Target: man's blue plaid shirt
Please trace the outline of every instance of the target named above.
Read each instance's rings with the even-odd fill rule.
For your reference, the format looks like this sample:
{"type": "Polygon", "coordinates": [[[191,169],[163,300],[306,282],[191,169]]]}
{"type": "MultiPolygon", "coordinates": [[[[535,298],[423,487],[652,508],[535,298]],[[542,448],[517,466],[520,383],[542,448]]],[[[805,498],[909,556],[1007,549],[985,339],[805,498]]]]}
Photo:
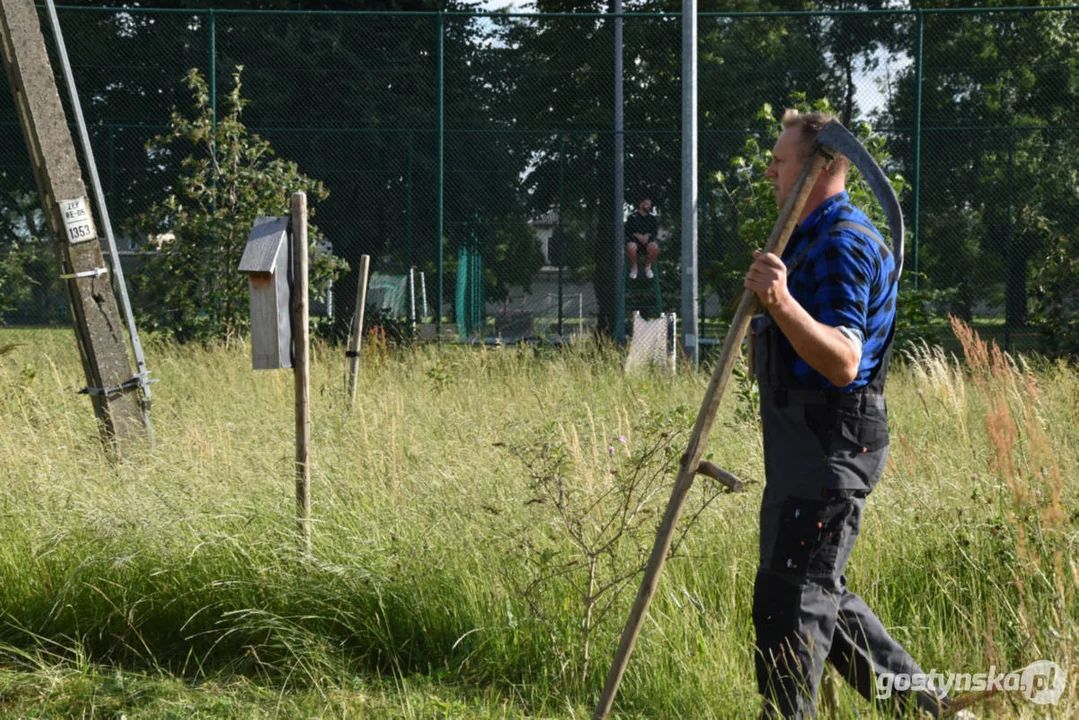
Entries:
{"type": "MultiPolygon", "coordinates": [[[[857,378],[846,390],[864,387],[881,359],[885,344],[895,318],[896,283],[895,260],[890,251],[870,236],[852,228],[834,229],[835,224],[842,222],[858,223],[879,232],[864,213],[852,207],[847,192],[841,192],[822,203],[793,233],[782,258],[788,266],[808,247],[808,251],[798,266],[788,273],[788,287],[791,294],[816,321],[834,327],[847,327],[860,333],[863,341],[862,354],[857,378]]],[[[787,339],[783,336],[780,341],[780,357],[799,385],[810,388],[830,388],[834,386],[797,355],[787,339]]]]}

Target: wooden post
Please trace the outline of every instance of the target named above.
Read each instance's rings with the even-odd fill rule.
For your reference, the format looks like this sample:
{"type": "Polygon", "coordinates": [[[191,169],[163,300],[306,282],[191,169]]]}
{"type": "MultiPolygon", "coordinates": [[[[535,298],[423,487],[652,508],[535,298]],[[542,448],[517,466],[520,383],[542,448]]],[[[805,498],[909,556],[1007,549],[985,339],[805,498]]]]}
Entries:
{"type": "Polygon", "coordinates": [[[140,381],[131,364],[121,318],[101,248],[72,138],[59,95],[33,0],[0,0],[0,38],[5,66],[34,171],[40,201],[54,239],[54,248],[64,277],[80,354],[92,405],[99,420],[107,450],[120,457],[127,448],[147,446],[151,439],[149,416],[141,400],[140,381]]]}
{"type": "Polygon", "coordinates": [[[293,278],[291,305],[294,357],[296,452],[295,458],[297,519],[305,552],[310,553],[311,547],[310,449],[310,371],[309,348],[308,269],[307,200],[304,192],[295,192],[291,198],[291,247],[293,278]]]}
{"type": "Polygon", "coordinates": [[[348,387],[350,409],[354,406],[356,393],[359,353],[361,347],[370,257],[362,254],[360,265],[360,276],[358,285],[355,312],[355,325],[350,339],[348,352],[349,364],[348,387]]]}

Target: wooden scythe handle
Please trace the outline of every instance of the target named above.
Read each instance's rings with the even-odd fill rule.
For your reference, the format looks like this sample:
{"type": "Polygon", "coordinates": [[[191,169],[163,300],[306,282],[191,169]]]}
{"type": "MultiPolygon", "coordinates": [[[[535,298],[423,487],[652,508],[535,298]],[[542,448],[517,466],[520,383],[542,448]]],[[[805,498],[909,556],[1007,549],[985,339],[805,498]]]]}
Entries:
{"type": "MultiPolygon", "coordinates": [[[[608,716],[616,693],[652,598],[673,539],[675,528],[699,465],[705,443],[750,322],[755,293],[746,288],[723,344],[720,358],[714,370],[685,453],[638,592],[624,629],[598,705],[592,720],[605,720],[608,716]]],[[[817,177],[832,157],[825,147],[814,145],[769,237],[765,251],[781,255],[800,216],[817,177]]]]}

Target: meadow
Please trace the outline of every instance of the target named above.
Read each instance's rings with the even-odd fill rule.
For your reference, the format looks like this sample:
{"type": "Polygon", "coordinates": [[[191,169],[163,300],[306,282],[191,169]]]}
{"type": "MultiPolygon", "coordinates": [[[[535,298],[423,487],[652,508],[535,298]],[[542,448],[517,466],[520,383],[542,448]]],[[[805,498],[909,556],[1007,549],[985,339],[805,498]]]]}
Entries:
{"type": "MultiPolygon", "coordinates": [[[[312,467],[313,547],[309,556],[299,546],[294,519],[292,373],[252,371],[244,343],[207,348],[150,341],[146,351],[153,378],[155,447],[111,465],[102,452],[71,331],[4,329],[0,339],[0,717],[299,717],[416,718],[591,717],[634,592],[710,372],[625,376],[617,349],[586,342],[563,349],[364,346],[357,404],[348,408],[342,347],[313,347],[312,467]]],[[[977,710],[980,717],[1077,717],[1079,654],[1079,371],[1069,365],[996,353],[958,329],[966,353],[958,358],[922,345],[895,361],[888,388],[892,444],[885,476],[872,495],[848,580],[927,670],[978,672],[1016,670],[1042,658],[1063,666],[1069,683],[1057,706],[1040,706],[1013,692],[977,710]]],[[[694,489],[676,553],[668,563],[614,707],[617,717],[754,718],[759,710],[753,673],[750,609],[763,464],[752,388],[743,378],[731,382],[705,455],[749,482],[747,493],[728,494],[701,478],[694,489]]],[[[844,686],[833,717],[878,717],[877,711],[844,686]]]]}

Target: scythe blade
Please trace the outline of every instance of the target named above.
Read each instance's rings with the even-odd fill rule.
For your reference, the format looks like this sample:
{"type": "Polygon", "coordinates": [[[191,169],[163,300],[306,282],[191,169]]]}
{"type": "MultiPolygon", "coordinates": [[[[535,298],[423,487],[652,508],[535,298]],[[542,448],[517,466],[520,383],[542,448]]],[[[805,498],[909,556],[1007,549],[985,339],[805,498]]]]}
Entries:
{"type": "Polygon", "coordinates": [[[895,256],[897,282],[902,270],[904,245],[904,223],[899,201],[885,173],[869,152],[851,132],[836,120],[832,120],[821,129],[817,135],[815,142],[847,157],[853,166],[860,171],[882,207],[889,226],[889,230],[892,240],[892,251],[895,256]]]}

